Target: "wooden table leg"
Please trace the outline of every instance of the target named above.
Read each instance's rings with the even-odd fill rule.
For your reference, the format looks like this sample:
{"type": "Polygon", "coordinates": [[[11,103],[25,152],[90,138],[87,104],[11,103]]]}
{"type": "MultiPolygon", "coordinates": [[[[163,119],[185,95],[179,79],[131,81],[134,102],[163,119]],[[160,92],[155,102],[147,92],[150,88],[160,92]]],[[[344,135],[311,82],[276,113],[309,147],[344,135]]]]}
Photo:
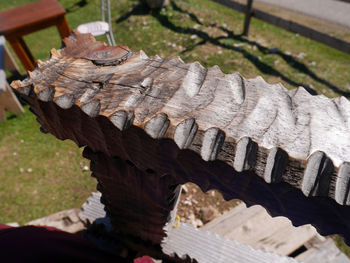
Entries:
{"type": "Polygon", "coordinates": [[[61,39],[62,39],[69,36],[71,31],[67,21],[65,17],[64,16],[60,18],[57,25],[57,28],[61,37],[61,39]]]}
{"type": "Polygon", "coordinates": [[[18,57],[25,68],[26,70],[31,71],[35,69],[35,63],[36,65],[34,58],[31,53],[24,41],[21,37],[16,37],[18,38],[8,38],[8,40],[18,57]]]}

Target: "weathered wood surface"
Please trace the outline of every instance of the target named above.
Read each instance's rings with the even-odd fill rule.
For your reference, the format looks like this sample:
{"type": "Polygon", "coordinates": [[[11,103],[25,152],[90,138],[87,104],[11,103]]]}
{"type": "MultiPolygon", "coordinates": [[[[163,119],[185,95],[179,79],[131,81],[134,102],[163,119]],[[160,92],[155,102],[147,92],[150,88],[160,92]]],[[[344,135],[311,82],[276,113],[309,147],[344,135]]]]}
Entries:
{"type": "Polygon", "coordinates": [[[333,240],[329,238],[326,239],[320,236],[317,236],[305,244],[307,250],[299,255],[295,258],[298,262],[305,263],[315,263],[313,262],[322,263],[349,263],[350,259],[337,248],[333,240]]]}
{"type": "Polygon", "coordinates": [[[7,81],[5,72],[4,70],[5,68],[13,72],[18,73],[18,69],[12,58],[8,52],[5,45],[5,38],[0,35],[0,122],[6,121],[6,116],[5,109],[9,110],[13,113],[18,115],[24,112],[23,108],[15,95],[11,89],[7,81]]]}
{"type": "Polygon", "coordinates": [[[199,263],[210,263],[214,262],[219,263],[290,263],[298,263],[292,258],[253,248],[247,245],[234,240],[225,238],[221,236],[211,232],[196,228],[191,225],[184,223],[180,223],[179,227],[175,228],[171,228],[167,237],[162,245],[162,248],[165,254],[177,254],[181,257],[188,255],[199,263]]]}
{"type": "Polygon", "coordinates": [[[296,261],[302,263],[349,263],[350,259],[337,248],[334,242],[331,238],[325,238],[319,235],[313,227],[309,225],[297,227],[293,227],[288,219],[281,217],[270,218],[265,209],[260,206],[254,206],[247,208],[244,204],[240,204],[225,214],[215,219],[202,227],[202,229],[218,234],[225,237],[250,246],[256,249],[259,249],[281,255],[288,256],[295,256],[296,261]],[[298,250],[301,254],[295,254],[298,250]],[[300,250],[303,247],[305,251],[300,250]]]}
{"type": "MultiPolygon", "coordinates": [[[[4,92],[1,92],[2,87],[1,86],[1,79],[0,82],[0,122],[2,122],[6,121],[6,116],[5,109],[8,110],[14,114],[19,115],[23,113],[24,113],[24,109],[11,89],[5,78],[3,89],[4,87],[4,92]]],[[[2,71],[0,69],[0,80],[2,76],[2,71]]]]}
{"type": "Polygon", "coordinates": [[[316,229],[310,225],[305,225],[297,227],[292,226],[291,222],[287,218],[279,217],[271,218],[268,214],[265,209],[260,206],[254,206],[247,208],[243,203],[207,224],[202,228],[208,231],[213,232],[236,241],[250,246],[277,254],[288,256],[317,234],[316,229]]]}
{"type": "Polygon", "coordinates": [[[7,48],[5,44],[5,37],[1,35],[0,36],[0,69],[4,69],[5,68],[11,72],[11,73],[19,75],[19,69],[14,59],[11,54],[7,48]]]}
{"type": "MultiPolygon", "coordinates": [[[[312,96],[302,88],[287,90],[281,85],[270,85],[261,78],[246,79],[237,73],[224,75],[217,66],[207,69],[197,62],[186,64],[179,58],[163,59],[157,56],[149,57],[142,52],[132,53],[125,47],[106,47],[104,43],[96,42],[92,36],[74,34],[64,41],[66,47],[61,50],[52,50],[50,60],[41,63],[24,81],[13,82],[12,86],[27,100],[42,126],[42,131],[51,133],[60,139],[71,139],[81,146],[88,146],[91,152],[105,155],[105,159],[117,157],[132,164],[139,170],[167,178],[172,185],[194,181],[202,190],[217,189],[221,191],[225,199],[239,198],[248,205],[261,204],[274,216],[287,216],[295,225],[312,224],[323,234],[339,233],[348,239],[350,235],[350,198],[349,194],[350,162],[350,134],[349,130],[350,108],[348,100],[344,98],[329,99],[323,96],[312,96]]],[[[112,171],[102,170],[109,176],[114,176],[112,171]]]]}

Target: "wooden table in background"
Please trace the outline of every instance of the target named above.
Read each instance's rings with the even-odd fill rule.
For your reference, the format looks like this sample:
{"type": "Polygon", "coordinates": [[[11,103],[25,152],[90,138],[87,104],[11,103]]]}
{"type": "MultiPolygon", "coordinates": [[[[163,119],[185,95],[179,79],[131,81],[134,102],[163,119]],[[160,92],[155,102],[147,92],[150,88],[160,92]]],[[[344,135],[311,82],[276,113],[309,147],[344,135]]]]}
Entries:
{"type": "Polygon", "coordinates": [[[65,9],[55,0],[40,0],[42,1],[32,3],[27,5],[0,12],[0,35],[4,35],[9,42],[19,58],[26,70],[34,70],[36,63],[29,49],[25,43],[22,37],[23,36],[51,26],[56,26],[62,39],[69,36],[70,32],[69,26],[65,17],[65,9]]]}

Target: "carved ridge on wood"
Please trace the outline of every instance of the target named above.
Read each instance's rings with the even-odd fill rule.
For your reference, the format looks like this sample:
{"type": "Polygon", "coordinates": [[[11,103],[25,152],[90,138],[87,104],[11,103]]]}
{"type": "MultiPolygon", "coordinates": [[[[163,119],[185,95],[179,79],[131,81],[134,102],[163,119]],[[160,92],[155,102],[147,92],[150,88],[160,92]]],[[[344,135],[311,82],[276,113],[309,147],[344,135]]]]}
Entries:
{"type": "MultiPolygon", "coordinates": [[[[323,96],[312,96],[303,88],[288,91],[281,85],[269,85],[260,77],[253,79],[245,79],[237,73],[225,75],[217,66],[206,69],[197,62],[186,64],[179,58],[163,59],[157,56],[149,58],[144,52],[132,53],[125,47],[107,50],[114,58],[103,63],[102,52],[106,47],[89,36],[83,35],[76,35],[65,41],[66,49],[51,51],[51,58],[37,67],[26,80],[13,82],[12,87],[29,99],[32,106],[36,103],[39,108],[53,100],[61,109],[76,111],[75,107],[79,107],[90,118],[105,117],[120,131],[126,131],[132,127],[139,127],[154,139],[172,139],[180,149],[188,149],[198,154],[205,161],[222,161],[239,172],[251,171],[269,183],[285,182],[300,190],[307,196],[322,196],[329,197],[342,205],[350,205],[349,196],[350,128],[350,103],[344,98],[329,99],[323,96]],[[85,94],[98,82],[103,83],[102,88],[96,90],[89,96],[85,94]],[[89,52],[99,59],[97,64],[86,58],[89,52]],[[331,136],[334,132],[339,138],[331,136]]],[[[39,117],[45,119],[40,122],[44,129],[62,139],[70,138],[80,145],[89,145],[85,138],[81,141],[72,135],[66,134],[57,134],[53,124],[44,113],[34,112],[39,117]]],[[[106,146],[96,144],[88,146],[112,156],[114,152],[106,146]]]]}

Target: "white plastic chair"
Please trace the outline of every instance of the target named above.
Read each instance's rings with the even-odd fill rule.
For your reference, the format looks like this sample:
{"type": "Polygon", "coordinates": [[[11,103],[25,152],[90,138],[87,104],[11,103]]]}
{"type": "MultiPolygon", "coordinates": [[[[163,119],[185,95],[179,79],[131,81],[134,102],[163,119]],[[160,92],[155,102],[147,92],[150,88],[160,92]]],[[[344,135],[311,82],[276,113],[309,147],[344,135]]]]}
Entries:
{"type": "Polygon", "coordinates": [[[105,34],[109,45],[112,46],[116,46],[112,30],[111,20],[110,1],[111,0],[101,0],[101,17],[102,21],[89,22],[89,23],[82,24],[77,27],[77,30],[81,33],[90,33],[94,36],[99,36],[105,34]],[[106,15],[107,17],[107,22],[106,19],[106,15]]]}

